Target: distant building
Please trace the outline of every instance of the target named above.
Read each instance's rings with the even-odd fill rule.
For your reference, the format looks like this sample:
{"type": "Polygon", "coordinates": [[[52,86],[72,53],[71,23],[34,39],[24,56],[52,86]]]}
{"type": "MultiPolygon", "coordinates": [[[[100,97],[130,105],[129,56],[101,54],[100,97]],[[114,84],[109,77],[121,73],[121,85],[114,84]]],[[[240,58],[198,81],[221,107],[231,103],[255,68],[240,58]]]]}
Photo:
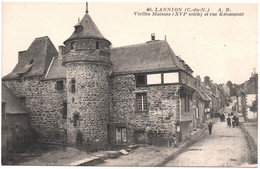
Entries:
{"type": "Polygon", "coordinates": [[[239,96],[238,97],[239,100],[238,100],[241,105],[242,109],[242,113],[244,114],[245,120],[256,120],[258,115],[257,114],[258,112],[251,107],[257,107],[258,105],[258,75],[257,73],[253,73],[250,78],[249,80],[244,83],[244,89],[241,91],[239,96]]]}

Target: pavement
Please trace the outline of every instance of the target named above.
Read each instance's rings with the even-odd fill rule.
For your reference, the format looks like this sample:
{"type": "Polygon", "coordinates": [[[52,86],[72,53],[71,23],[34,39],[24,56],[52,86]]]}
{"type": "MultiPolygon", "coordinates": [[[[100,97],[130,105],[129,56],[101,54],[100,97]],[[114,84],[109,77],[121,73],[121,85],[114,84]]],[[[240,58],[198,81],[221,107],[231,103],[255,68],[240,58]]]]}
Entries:
{"type": "Polygon", "coordinates": [[[258,132],[257,128],[258,128],[257,122],[246,122],[242,124],[244,125],[243,126],[248,132],[253,139],[256,144],[258,143],[258,132]]]}
{"type": "Polygon", "coordinates": [[[217,121],[213,126],[212,135],[207,134],[207,135],[190,147],[183,153],[176,158],[168,162],[165,166],[171,167],[178,166],[191,167],[189,166],[198,167],[230,167],[251,166],[246,162],[248,162],[249,154],[247,145],[247,141],[246,141],[243,133],[239,127],[235,127],[235,128],[227,126],[226,122],[221,122],[217,121]]]}
{"type": "Polygon", "coordinates": [[[241,125],[241,129],[247,142],[247,145],[249,153],[248,158],[248,162],[251,164],[257,164],[258,162],[258,153],[257,130],[257,123],[253,122],[254,123],[244,123],[241,125]]]}

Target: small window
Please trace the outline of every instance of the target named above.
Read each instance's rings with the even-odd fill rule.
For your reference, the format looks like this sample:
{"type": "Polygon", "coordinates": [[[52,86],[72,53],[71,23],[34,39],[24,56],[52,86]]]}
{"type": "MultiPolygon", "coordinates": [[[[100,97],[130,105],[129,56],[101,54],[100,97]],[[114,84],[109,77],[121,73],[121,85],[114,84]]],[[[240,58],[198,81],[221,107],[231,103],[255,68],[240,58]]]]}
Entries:
{"type": "Polygon", "coordinates": [[[99,42],[96,42],[96,49],[99,49],[100,47],[100,46],[99,42]]]}
{"type": "Polygon", "coordinates": [[[147,103],[147,94],[145,93],[137,93],[136,96],[136,105],[137,111],[146,111],[148,110],[147,103]]]}
{"type": "Polygon", "coordinates": [[[178,72],[173,72],[169,73],[163,73],[163,77],[164,81],[165,84],[170,83],[178,83],[179,81],[179,76],[178,72]]]}
{"type": "Polygon", "coordinates": [[[26,103],[26,98],[24,96],[19,98],[22,104],[25,105],[26,103]]]}
{"type": "Polygon", "coordinates": [[[67,102],[65,101],[63,101],[62,115],[62,118],[66,119],[67,117],[67,102]]]}
{"type": "Polygon", "coordinates": [[[75,79],[72,79],[71,82],[71,93],[75,93],[75,79]]]}
{"type": "Polygon", "coordinates": [[[75,42],[71,42],[71,50],[75,50],[75,44],[76,46],[75,42]]]}
{"type": "Polygon", "coordinates": [[[146,85],[146,75],[136,75],[136,86],[141,86],[146,85]]]}
{"type": "Polygon", "coordinates": [[[75,114],[74,117],[74,126],[80,126],[80,118],[78,114],[75,114]]]}
{"type": "Polygon", "coordinates": [[[57,81],[56,84],[56,90],[63,90],[64,88],[63,81],[57,81]]]}
{"type": "Polygon", "coordinates": [[[148,74],[147,77],[147,83],[148,85],[157,84],[161,84],[162,80],[161,79],[161,75],[162,77],[161,73],[157,73],[159,74],[148,74]]]}
{"type": "Polygon", "coordinates": [[[29,64],[31,64],[35,61],[33,60],[34,59],[30,60],[29,64]]]}

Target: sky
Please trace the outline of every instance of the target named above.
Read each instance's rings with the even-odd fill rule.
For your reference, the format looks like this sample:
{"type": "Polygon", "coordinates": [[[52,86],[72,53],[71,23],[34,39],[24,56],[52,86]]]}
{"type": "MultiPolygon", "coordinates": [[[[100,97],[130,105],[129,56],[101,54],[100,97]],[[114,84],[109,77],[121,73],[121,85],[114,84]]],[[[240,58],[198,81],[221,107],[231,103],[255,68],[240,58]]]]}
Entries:
{"type": "MultiPolygon", "coordinates": [[[[258,11],[257,4],[251,3],[217,3],[172,3],[166,2],[160,3],[156,2],[144,3],[108,2],[88,2],[89,13],[92,18],[105,38],[112,42],[113,47],[123,46],[144,43],[151,39],[151,33],[155,33],[156,39],[160,40],[164,40],[166,35],[167,41],[176,55],[180,56],[194,71],[193,76],[201,75],[201,78],[208,76],[216,83],[225,83],[229,80],[236,84],[240,84],[249,79],[253,68],[258,68],[258,11]],[[218,13],[218,9],[225,10],[229,7],[230,13],[244,13],[243,16],[182,16],[138,16],[133,13],[138,12],[147,12],[147,8],[155,9],[164,8],[198,9],[202,8],[209,9],[209,13],[218,13]]],[[[61,3],[57,2],[53,3],[49,2],[45,3],[39,2],[2,2],[2,76],[10,73],[18,62],[18,51],[27,50],[35,38],[45,36],[49,37],[57,49],[72,34],[78,19],[83,17],[86,9],[85,2],[76,2],[78,3],[65,2],[61,3]]]]}

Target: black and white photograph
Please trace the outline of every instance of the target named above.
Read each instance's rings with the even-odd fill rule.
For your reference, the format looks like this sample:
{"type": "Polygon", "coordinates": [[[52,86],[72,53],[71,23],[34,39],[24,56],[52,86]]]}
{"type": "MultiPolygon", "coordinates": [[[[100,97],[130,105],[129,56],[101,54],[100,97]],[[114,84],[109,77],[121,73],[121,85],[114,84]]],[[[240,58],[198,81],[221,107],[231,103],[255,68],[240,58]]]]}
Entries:
{"type": "Polygon", "coordinates": [[[2,110],[1,131],[1,166],[87,166],[110,167],[231,167],[258,168],[258,53],[258,2],[238,2],[213,3],[196,1],[187,3],[165,1],[137,2],[112,1],[108,2],[82,1],[75,2],[69,1],[46,2],[22,1],[16,2],[2,1],[2,42],[1,49],[2,55],[1,64],[2,110]]]}

